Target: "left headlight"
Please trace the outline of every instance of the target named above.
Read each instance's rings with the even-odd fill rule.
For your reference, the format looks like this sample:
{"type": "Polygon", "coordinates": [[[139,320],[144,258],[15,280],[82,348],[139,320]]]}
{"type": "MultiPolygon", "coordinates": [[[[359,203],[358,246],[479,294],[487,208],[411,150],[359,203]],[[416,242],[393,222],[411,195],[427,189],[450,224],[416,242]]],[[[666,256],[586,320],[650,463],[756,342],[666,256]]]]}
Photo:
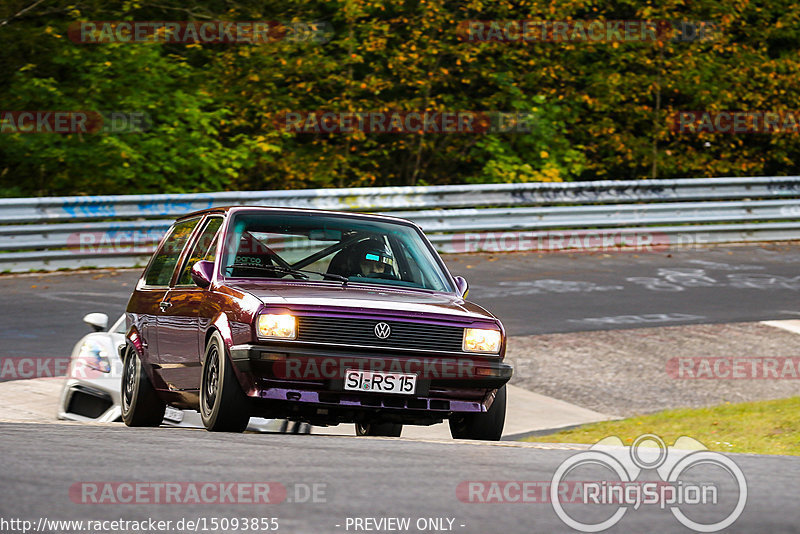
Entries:
{"type": "Polygon", "coordinates": [[[501,334],[499,330],[466,328],[464,332],[463,343],[462,349],[466,352],[471,352],[490,353],[495,354],[499,353],[501,344],[501,334]]]}
{"type": "Polygon", "coordinates": [[[105,373],[110,372],[111,368],[110,362],[108,358],[108,354],[102,346],[96,343],[89,341],[85,341],[81,347],[78,356],[89,368],[105,373]]]}
{"type": "Polygon", "coordinates": [[[286,314],[279,315],[271,314],[263,314],[258,316],[257,325],[258,335],[263,338],[288,339],[295,339],[296,335],[296,317],[286,314]]]}

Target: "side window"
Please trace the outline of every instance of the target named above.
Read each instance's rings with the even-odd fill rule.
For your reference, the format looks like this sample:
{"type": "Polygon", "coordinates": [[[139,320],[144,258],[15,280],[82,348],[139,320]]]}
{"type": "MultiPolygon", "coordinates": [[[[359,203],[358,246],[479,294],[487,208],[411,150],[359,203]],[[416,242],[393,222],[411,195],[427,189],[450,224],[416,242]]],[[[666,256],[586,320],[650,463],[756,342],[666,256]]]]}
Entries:
{"type": "Polygon", "coordinates": [[[214,259],[216,239],[220,227],[223,221],[222,217],[212,217],[208,222],[200,235],[196,241],[183,269],[178,285],[192,285],[191,270],[195,263],[202,260],[213,261],[214,259]]]}
{"type": "Polygon", "coordinates": [[[147,285],[156,286],[167,286],[169,283],[181,253],[187,241],[193,230],[198,223],[200,219],[191,219],[175,224],[171,233],[151,263],[145,276],[145,281],[147,285]]]}

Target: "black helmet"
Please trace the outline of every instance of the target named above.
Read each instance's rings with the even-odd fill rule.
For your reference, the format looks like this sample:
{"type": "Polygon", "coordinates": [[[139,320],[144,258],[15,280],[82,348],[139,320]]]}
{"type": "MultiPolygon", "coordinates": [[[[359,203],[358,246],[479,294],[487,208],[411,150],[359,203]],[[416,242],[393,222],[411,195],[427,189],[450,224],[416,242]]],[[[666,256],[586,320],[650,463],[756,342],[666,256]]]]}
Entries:
{"type": "Polygon", "coordinates": [[[395,263],[391,252],[383,242],[375,238],[371,238],[354,244],[351,257],[359,271],[361,262],[367,261],[379,263],[381,273],[388,267],[390,268],[395,263]]]}

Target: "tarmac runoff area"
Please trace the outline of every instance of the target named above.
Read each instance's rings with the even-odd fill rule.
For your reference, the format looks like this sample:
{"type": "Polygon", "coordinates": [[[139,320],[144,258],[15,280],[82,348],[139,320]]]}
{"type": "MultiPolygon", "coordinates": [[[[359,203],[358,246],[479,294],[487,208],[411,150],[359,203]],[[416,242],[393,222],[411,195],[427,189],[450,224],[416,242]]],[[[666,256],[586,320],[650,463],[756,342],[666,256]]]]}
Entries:
{"type": "MultiPolygon", "coordinates": [[[[800,320],[678,326],[511,337],[507,359],[514,364],[515,373],[509,386],[504,441],[585,424],[671,408],[708,406],[717,404],[782,398],[800,395],[800,369],[800,320]]],[[[0,422],[54,423],[57,404],[63,383],[61,377],[0,382],[0,422]]],[[[418,439],[450,439],[447,422],[429,427],[406,426],[402,437],[418,439]]],[[[355,435],[352,424],[332,427],[314,427],[313,434],[355,435]]],[[[123,423],[106,423],[117,427],[123,423]]],[[[60,421],[64,424],[86,424],[60,421]]]]}

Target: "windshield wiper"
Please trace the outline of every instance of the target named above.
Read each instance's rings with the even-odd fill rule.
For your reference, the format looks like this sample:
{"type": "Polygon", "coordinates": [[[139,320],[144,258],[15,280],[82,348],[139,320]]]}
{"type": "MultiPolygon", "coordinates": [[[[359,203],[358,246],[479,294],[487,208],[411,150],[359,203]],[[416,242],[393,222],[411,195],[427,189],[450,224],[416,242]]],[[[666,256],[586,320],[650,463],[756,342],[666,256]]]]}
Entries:
{"type": "Polygon", "coordinates": [[[324,278],[332,279],[336,280],[341,281],[345,284],[350,280],[346,277],[341,275],[330,273],[326,273],[308,270],[287,267],[275,266],[271,268],[276,271],[291,274],[296,274],[303,275],[307,279],[309,274],[318,275],[324,278]]]}
{"type": "Polygon", "coordinates": [[[311,274],[321,276],[326,279],[333,279],[343,282],[343,286],[346,286],[347,282],[349,281],[347,277],[341,275],[286,267],[278,266],[273,266],[255,265],[244,263],[235,263],[226,266],[225,268],[237,267],[246,268],[253,268],[271,271],[278,273],[294,274],[307,280],[311,274]]]}
{"type": "Polygon", "coordinates": [[[249,268],[265,270],[272,271],[284,271],[285,268],[277,266],[269,265],[264,265],[245,263],[235,263],[224,266],[225,269],[234,268],[249,268]]]}

